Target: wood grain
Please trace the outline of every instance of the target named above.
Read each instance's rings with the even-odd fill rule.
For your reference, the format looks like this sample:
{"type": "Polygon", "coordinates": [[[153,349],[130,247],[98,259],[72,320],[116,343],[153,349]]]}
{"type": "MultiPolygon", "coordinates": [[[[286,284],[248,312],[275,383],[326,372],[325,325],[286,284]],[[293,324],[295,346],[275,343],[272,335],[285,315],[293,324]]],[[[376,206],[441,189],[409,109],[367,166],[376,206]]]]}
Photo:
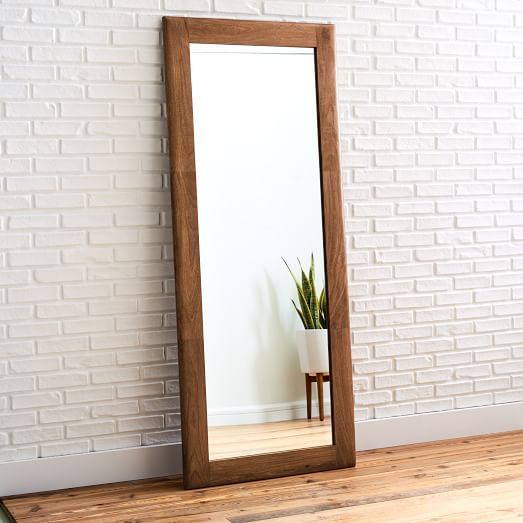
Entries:
{"type": "Polygon", "coordinates": [[[57,523],[94,522],[99,523],[133,522],[150,523],[175,522],[184,523],[204,521],[238,523],[257,521],[284,523],[319,521],[353,521],[359,523],[510,522],[523,521],[523,432],[511,433],[376,450],[358,453],[358,467],[235,485],[184,491],[180,479],[149,480],[91,487],[7,498],[2,501],[18,522],[57,523]]]}
{"type": "Polygon", "coordinates": [[[312,415],[312,383],[317,383],[317,388],[319,418],[322,422],[324,418],[324,399],[323,388],[323,384],[330,381],[330,375],[326,373],[312,375],[307,373],[305,374],[306,390],[307,415],[307,419],[311,420],[312,415]]]}
{"type": "Polygon", "coordinates": [[[282,47],[317,47],[317,34],[318,28],[323,27],[319,24],[311,24],[284,22],[269,22],[191,18],[185,18],[191,42],[209,44],[257,45],[282,47]]]}
{"type": "Polygon", "coordinates": [[[172,196],[177,326],[181,401],[184,481],[187,486],[201,486],[206,484],[209,473],[209,463],[207,433],[207,418],[201,289],[196,180],[189,42],[189,36],[183,19],[165,17],[163,21],[165,54],[167,115],[169,130],[169,149],[172,196]]]}
{"type": "Polygon", "coordinates": [[[189,18],[163,17],[165,61],[173,215],[179,360],[180,364],[181,412],[184,464],[184,486],[192,488],[351,466],[355,465],[355,445],[346,260],[343,222],[336,97],[334,26],[330,25],[189,18]],[[325,276],[328,305],[328,323],[331,377],[332,416],[334,433],[332,445],[319,448],[296,450],[246,457],[209,461],[206,401],[200,265],[190,61],[189,43],[206,43],[306,47],[315,48],[318,126],[324,237],[325,276]]]}
{"type": "Polygon", "coordinates": [[[327,296],[331,389],[334,441],[337,451],[338,466],[354,466],[356,457],[355,448],[354,409],[349,314],[348,284],[343,217],[336,89],[335,46],[334,26],[325,25],[317,29],[316,67],[319,143],[321,171],[326,291],[327,296]]]}
{"type": "Polygon", "coordinates": [[[330,445],[332,441],[332,429],[330,420],[328,417],[325,421],[300,419],[286,421],[251,424],[209,427],[209,455],[212,460],[243,456],[262,454],[330,445]]]}

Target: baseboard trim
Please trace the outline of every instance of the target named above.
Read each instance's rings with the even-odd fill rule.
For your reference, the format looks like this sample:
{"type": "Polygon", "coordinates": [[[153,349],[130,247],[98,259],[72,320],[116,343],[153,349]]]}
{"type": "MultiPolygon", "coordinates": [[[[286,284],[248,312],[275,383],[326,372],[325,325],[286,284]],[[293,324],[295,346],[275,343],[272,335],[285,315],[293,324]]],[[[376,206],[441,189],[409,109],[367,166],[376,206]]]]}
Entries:
{"type": "MultiPolygon", "coordinates": [[[[66,456],[4,463],[0,463],[0,496],[5,496],[125,481],[180,474],[182,470],[181,444],[172,444],[66,456]]],[[[523,401],[505,404],[382,419],[356,422],[356,441],[357,451],[487,434],[523,430],[523,401]]]]}
{"type": "Polygon", "coordinates": [[[423,443],[465,437],[523,430],[523,402],[513,402],[499,405],[468,408],[430,413],[356,422],[356,446],[358,451],[398,446],[408,444],[423,443]]]}
{"type": "Polygon", "coordinates": [[[141,447],[46,458],[0,463],[0,496],[6,496],[76,487],[175,475],[182,473],[181,444],[170,444],[146,447],[141,447]]]}
{"type": "MultiPolygon", "coordinates": [[[[212,409],[208,409],[208,418],[210,426],[253,424],[261,423],[285,421],[297,419],[303,419],[307,416],[306,406],[306,402],[294,402],[263,405],[236,407],[232,408],[212,409]]],[[[318,401],[311,401],[311,410],[313,418],[318,416],[318,401]]],[[[330,412],[330,399],[327,397],[324,403],[325,412],[330,412]]]]}

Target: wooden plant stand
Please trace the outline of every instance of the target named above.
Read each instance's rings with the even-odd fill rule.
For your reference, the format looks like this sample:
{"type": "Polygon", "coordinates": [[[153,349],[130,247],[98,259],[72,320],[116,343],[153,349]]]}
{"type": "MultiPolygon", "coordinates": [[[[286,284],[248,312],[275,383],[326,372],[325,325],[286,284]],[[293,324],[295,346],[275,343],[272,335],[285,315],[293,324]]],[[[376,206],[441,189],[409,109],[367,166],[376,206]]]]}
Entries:
{"type": "Polygon", "coordinates": [[[324,403],[323,384],[330,381],[330,375],[327,373],[323,373],[311,374],[305,373],[306,387],[307,409],[307,419],[312,419],[312,383],[317,382],[317,389],[319,413],[319,417],[320,421],[324,421],[325,414],[324,411],[324,403]]]}

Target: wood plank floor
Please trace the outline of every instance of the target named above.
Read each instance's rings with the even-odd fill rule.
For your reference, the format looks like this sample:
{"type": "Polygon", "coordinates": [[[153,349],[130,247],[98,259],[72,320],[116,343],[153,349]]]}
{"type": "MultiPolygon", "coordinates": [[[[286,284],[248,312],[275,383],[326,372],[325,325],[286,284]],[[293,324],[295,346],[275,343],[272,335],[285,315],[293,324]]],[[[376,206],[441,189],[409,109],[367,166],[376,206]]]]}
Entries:
{"type": "Polygon", "coordinates": [[[179,479],[143,481],[75,489],[36,495],[7,498],[2,500],[18,522],[60,523],[89,522],[103,523],[229,522],[307,523],[312,521],[368,523],[464,523],[523,522],[523,431],[504,434],[393,448],[359,453],[357,468],[183,492],[179,479]]]}
{"type": "Polygon", "coordinates": [[[330,418],[320,421],[318,417],[310,420],[302,419],[254,424],[234,425],[209,427],[209,454],[211,460],[276,452],[327,445],[332,444],[332,428],[330,418]]]}

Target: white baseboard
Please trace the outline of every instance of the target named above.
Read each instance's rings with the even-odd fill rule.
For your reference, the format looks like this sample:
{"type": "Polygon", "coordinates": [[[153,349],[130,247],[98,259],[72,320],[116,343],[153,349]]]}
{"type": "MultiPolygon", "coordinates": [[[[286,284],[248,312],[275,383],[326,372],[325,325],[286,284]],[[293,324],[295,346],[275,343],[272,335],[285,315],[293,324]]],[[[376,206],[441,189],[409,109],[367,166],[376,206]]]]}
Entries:
{"type": "Polygon", "coordinates": [[[0,463],[0,496],[4,496],[69,488],[181,474],[182,469],[181,444],[163,445],[87,453],[57,457],[35,459],[13,462],[0,463]]]}
{"type": "Polygon", "coordinates": [[[356,422],[356,446],[358,451],[435,441],[464,437],[523,430],[523,401],[503,404],[430,413],[356,422]]]}
{"type": "MultiPolygon", "coordinates": [[[[0,496],[4,496],[35,492],[180,474],[182,470],[181,444],[173,444],[101,452],[5,463],[0,463],[0,496]]],[[[356,422],[356,436],[357,450],[365,450],[502,432],[523,430],[523,401],[505,404],[383,419],[356,422]]]]}
{"type": "MultiPolygon", "coordinates": [[[[238,425],[285,421],[306,418],[306,403],[302,401],[298,402],[281,403],[266,405],[249,405],[241,407],[214,409],[208,411],[209,426],[238,425]]],[[[318,417],[318,401],[312,401],[311,405],[312,417],[318,417]]],[[[330,413],[330,399],[327,397],[324,402],[325,413],[330,413]]]]}

